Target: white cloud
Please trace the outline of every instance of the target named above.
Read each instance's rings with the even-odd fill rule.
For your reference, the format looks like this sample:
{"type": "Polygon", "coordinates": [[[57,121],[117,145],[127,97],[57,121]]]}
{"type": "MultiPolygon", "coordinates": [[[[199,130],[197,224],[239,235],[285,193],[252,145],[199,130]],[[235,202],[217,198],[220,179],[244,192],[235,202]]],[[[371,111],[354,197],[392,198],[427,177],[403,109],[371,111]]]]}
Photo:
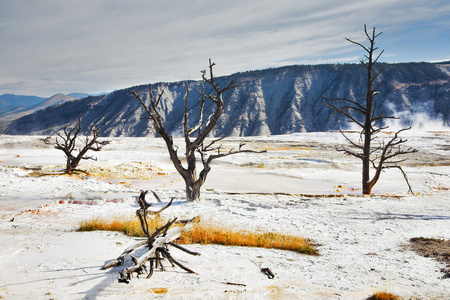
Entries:
{"type": "MultiPolygon", "coordinates": [[[[362,31],[364,23],[384,31],[387,38],[380,43],[386,48],[400,40],[405,41],[398,34],[414,36],[409,30],[431,30],[443,33],[442,38],[449,35],[449,23],[444,21],[450,13],[450,4],[445,1],[408,1],[404,0],[348,1],[341,3],[332,0],[322,1],[208,1],[204,0],[182,1],[111,1],[107,0],[49,1],[0,1],[0,64],[2,68],[0,75],[0,92],[29,93],[47,96],[59,92],[100,92],[148,82],[193,79],[199,78],[199,71],[207,66],[208,57],[216,61],[218,75],[253,69],[272,67],[293,63],[340,62],[357,62],[362,55],[358,49],[346,42],[343,37],[359,40],[364,39],[362,31]],[[433,20],[438,20],[440,27],[433,27],[433,20]],[[27,84],[14,85],[15,81],[27,84]]],[[[434,56],[423,53],[423,60],[432,60],[434,56]]],[[[402,55],[396,55],[395,59],[402,61],[402,55]]]]}

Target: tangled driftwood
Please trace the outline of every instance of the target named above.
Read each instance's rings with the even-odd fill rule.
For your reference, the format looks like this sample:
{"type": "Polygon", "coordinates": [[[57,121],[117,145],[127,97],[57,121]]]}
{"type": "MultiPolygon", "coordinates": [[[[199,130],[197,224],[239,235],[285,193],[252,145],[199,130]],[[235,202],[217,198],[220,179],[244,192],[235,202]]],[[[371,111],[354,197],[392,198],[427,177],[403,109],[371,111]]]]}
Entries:
{"type": "MultiPolygon", "coordinates": [[[[167,259],[174,268],[175,265],[190,273],[196,273],[175,260],[169,252],[168,244],[191,255],[200,255],[199,253],[190,251],[183,247],[172,242],[178,238],[184,229],[184,227],[176,227],[170,228],[175,222],[187,224],[190,220],[177,222],[177,218],[170,220],[163,226],[159,228],[153,233],[149,232],[147,217],[149,215],[157,215],[172,204],[173,199],[164,207],[157,212],[147,211],[151,204],[146,203],[145,198],[147,191],[141,193],[138,200],[140,207],[136,212],[141,224],[142,229],[147,238],[136,243],[127,248],[120,256],[110,262],[105,264],[101,269],[106,269],[124,264],[126,256],[130,255],[134,265],[124,269],[120,273],[119,282],[129,283],[133,272],[138,276],[146,272],[149,279],[152,276],[154,268],[160,267],[164,272],[164,267],[162,263],[162,259],[167,259]],[[142,246],[149,248],[147,252],[138,258],[130,254],[142,246]],[[145,264],[149,260],[150,266],[148,270],[145,264]]],[[[160,201],[157,195],[153,193],[158,201],[160,201]]]]}

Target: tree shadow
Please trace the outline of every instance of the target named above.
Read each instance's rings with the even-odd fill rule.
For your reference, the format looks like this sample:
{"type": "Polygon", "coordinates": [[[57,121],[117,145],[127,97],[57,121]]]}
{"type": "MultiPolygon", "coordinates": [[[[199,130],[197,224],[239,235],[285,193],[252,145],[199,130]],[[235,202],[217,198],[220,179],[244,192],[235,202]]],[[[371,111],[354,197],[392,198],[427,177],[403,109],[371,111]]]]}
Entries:
{"type": "Polygon", "coordinates": [[[378,213],[376,219],[377,221],[382,220],[405,219],[403,220],[450,220],[450,216],[437,215],[413,214],[406,214],[386,213],[378,213]]]}

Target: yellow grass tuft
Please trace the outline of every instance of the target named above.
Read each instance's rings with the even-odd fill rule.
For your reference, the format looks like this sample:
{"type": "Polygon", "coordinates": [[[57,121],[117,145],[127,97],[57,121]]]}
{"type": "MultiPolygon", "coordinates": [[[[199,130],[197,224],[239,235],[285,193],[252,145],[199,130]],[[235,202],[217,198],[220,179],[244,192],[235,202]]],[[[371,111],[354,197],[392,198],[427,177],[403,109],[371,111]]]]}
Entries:
{"type": "Polygon", "coordinates": [[[388,292],[382,291],[383,292],[378,292],[374,294],[367,298],[367,300],[401,300],[401,297],[399,296],[388,292]]]}
{"type": "Polygon", "coordinates": [[[158,294],[165,294],[169,291],[168,290],[167,288],[153,288],[151,289],[153,293],[158,294]]]}
{"type": "Polygon", "coordinates": [[[96,165],[88,164],[83,165],[86,172],[92,177],[103,179],[130,179],[149,180],[156,177],[158,175],[167,175],[161,172],[162,170],[153,166],[150,162],[128,162],[128,163],[124,163],[101,168],[97,167],[96,165]]]}
{"type": "MultiPolygon", "coordinates": [[[[310,240],[300,237],[269,232],[245,231],[241,231],[233,230],[224,226],[202,221],[196,221],[187,228],[177,240],[176,242],[182,244],[211,244],[267,248],[293,251],[299,253],[313,255],[318,255],[318,251],[310,240]]],[[[99,218],[81,221],[79,231],[92,231],[96,230],[119,231],[129,236],[144,237],[139,221],[135,218],[130,218],[116,217],[111,219],[99,218]]],[[[167,221],[159,217],[148,219],[150,233],[158,228],[164,225],[167,221]]]]}
{"type": "MultiPolygon", "coordinates": [[[[124,232],[123,233],[128,236],[141,237],[145,237],[140,224],[139,220],[135,217],[134,218],[128,217],[117,217],[119,216],[111,218],[96,218],[88,220],[85,220],[80,223],[80,227],[77,231],[95,231],[97,230],[114,231],[124,232]]],[[[164,225],[166,222],[157,216],[156,218],[148,218],[149,229],[151,232],[164,225]]]]}
{"type": "Polygon", "coordinates": [[[186,244],[211,244],[252,247],[269,248],[294,251],[299,253],[317,255],[318,253],[313,244],[309,240],[299,237],[269,232],[245,231],[236,231],[221,225],[213,224],[210,222],[197,222],[199,223],[194,223],[190,230],[185,231],[183,235],[179,238],[178,242],[186,244]]]}

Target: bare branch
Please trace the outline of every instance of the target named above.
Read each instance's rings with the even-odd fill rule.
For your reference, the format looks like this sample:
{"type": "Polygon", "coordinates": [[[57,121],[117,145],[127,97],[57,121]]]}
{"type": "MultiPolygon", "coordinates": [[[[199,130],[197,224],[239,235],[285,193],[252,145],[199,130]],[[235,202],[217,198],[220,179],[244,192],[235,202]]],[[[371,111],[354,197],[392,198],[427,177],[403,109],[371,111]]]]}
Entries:
{"type": "Polygon", "coordinates": [[[363,146],[358,144],[353,141],[348,137],[346,136],[342,130],[339,130],[340,132],[349,143],[354,147],[358,149],[363,150],[363,146]]]}
{"type": "MultiPolygon", "coordinates": [[[[364,114],[367,109],[367,108],[362,105],[359,103],[357,101],[346,98],[330,98],[322,96],[319,97],[325,100],[332,101],[343,101],[348,102],[353,105],[357,107],[358,108],[353,108],[353,109],[358,111],[364,114]]],[[[326,101],[323,102],[327,103],[326,101]]]]}
{"type": "Polygon", "coordinates": [[[219,158],[225,157],[231,155],[241,153],[265,153],[268,151],[266,150],[257,151],[253,150],[244,150],[241,149],[237,150],[231,150],[227,152],[223,153],[219,153],[214,155],[209,155],[207,162],[209,163],[213,160],[219,158]]]}
{"type": "Polygon", "coordinates": [[[348,38],[344,38],[351,43],[355,44],[359,46],[365,50],[366,52],[370,52],[370,50],[360,43],[357,42],[349,39],[348,38]]]}
{"type": "MultiPolygon", "coordinates": [[[[359,126],[363,128],[364,128],[364,124],[355,119],[354,117],[345,111],[345,109],[339,108],[331,103],[325,102],[326,104],[327,105],[335,110],[336,113],[339,113],[343,115],[359,126]]],[[[334,114],[333,115],[334,117],[334,114]]]]}

